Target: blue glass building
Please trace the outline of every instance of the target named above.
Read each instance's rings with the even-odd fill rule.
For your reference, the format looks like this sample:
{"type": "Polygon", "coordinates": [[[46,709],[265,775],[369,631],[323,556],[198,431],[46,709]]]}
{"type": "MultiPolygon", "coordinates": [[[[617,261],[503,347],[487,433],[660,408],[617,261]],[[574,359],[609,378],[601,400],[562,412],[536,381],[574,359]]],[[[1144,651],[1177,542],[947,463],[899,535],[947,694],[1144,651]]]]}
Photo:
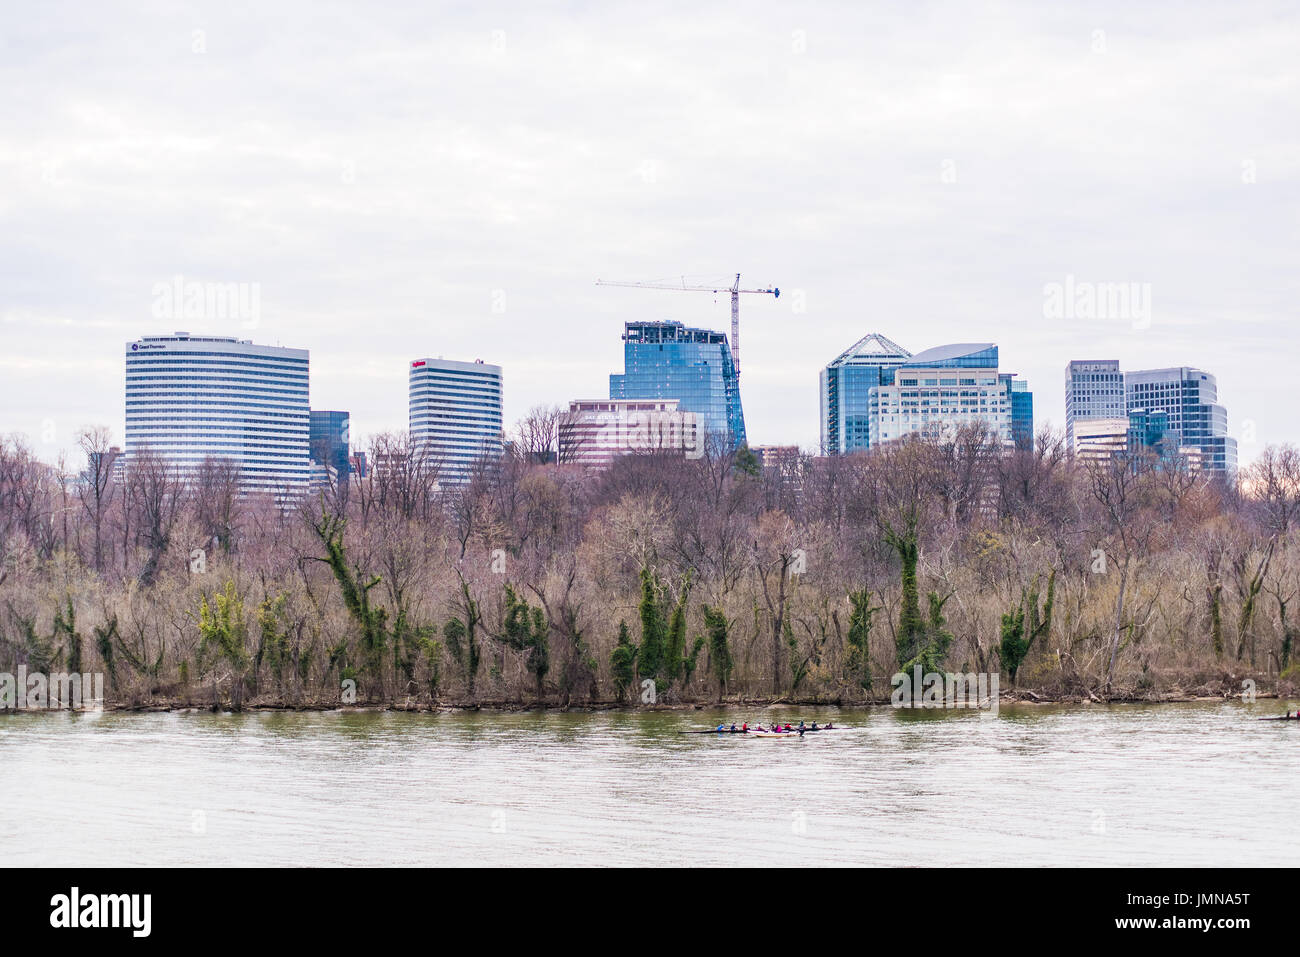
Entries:
{"type": "Polygon", "coordinates": [[[1176,452],[1180,444],[1180,438],[1177,433],[1170,429],[1168,413],[1161,411],[1150,411],[1143,409],[1136,409],[1129,412],[1127,446],[1130,453],[1148,450],[1152,450],[1166,457],[1176,452]]]}
{"type": "Polygon", "coordinates": [[[822,454],[846,454],[866,449],[870,446],[870,390],[888,380],[888,371],[896,368],[913,356],[910,352],[891,340],[879,334],[869,334],[856,342],[821,370],[819,377],[819,396],[822,454]]]}
{"type": "Polygon", "coordinates": [[[1125,373],[1125,391],[1127,412],[1141,411],[1149,414],[1163,412],[1167,418],[1167,429],[1176,434],[1181,445],[1199,448],[1201,453],[1201,467],[1206,470],[1226,474],[1235,473],[1237,468],[1237,440],[1227,435],[1227,415],[1225,407],[1218,402],[1216,377],[1199,369],[1186,367],[1165,368],[1125,373]]]}
{"type": "Polygon", "coordinates": [[[940,439],[964,424],[983,422],[1004,445],[1033,448],[1033,397],[1026,384],[1011,373],[999,373],[999,350],[995,343],[958,343],[933,348],[915,355],[882,335],[867,335],[822,369],[819,381],[822,454],[848,454],[911,435],[940,439]]]}
{"type": "Polygon", "coordinates": [[[332,468],[340,478],[346,479],[350,470],[349,464],[350,444],[349,439],[350,417],[347,411],[310,410],[310,454],[312,462],[332,468]]]}
{"type": "Polygon", "coordinates": [[[736,369],[726,335],[715,331],[687,327],[676,321],[627,322],[624,334],[624,373],[610,375],[610,399],[677,399],[681,410],[698,414],[700,425],[708,435],[722,440],[728,449],[733,450],[747,442],[736,369]]]}
{"type": "Polygon", "coordinates": [[[1012,439],[1017,449],[1032,450],[1034,441],[1033,408],[1033,396],[1029,389],[1026,381],[1014,378],[1014,373],[1004,373],[1000,376],[1006,384],[1010,406],[1012,439]]]}

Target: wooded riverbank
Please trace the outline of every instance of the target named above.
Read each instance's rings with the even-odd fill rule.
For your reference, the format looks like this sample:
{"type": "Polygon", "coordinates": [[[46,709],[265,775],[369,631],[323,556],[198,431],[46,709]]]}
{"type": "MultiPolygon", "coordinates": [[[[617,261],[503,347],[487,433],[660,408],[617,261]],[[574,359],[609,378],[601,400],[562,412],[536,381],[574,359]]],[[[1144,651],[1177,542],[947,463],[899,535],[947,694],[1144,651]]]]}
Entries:
{"type": "Polygon", "coordinates": [[[688,460],[660,454],[628,454],[603,471],[555,462],[553,454],[521,444],[502,460],[483,463],[466,484],[443,487],[404,435],[376,437],[371,459],[390,463],[363,481],[325,490],[291,510],[241,495],[229,464],[210,460],[195,478],[141,453],[123,479],[106,470],[87,432],[87,467],[80,477],[41,465],[18,440],[0,441],[0,671],[103,673],[111,706],[335,707],[345,701],[400,707],[564,708],[751,702],[857,705],[888,700],[894,671],[998,676],[1003,700],[1174,700],[1286,690],[1296,684],[1294,600],[1300,593],[1300,451],[1268,448],[1240,483],[1228,484],[1173,460],[1142,457],[1084,464],[1069,457],[1060,436],[1043,431],[1032,448],[1010,450],[974,427],[942,440],[910,439],[854,456],[797,458],[766,469],[745,449],[688,460]]]}

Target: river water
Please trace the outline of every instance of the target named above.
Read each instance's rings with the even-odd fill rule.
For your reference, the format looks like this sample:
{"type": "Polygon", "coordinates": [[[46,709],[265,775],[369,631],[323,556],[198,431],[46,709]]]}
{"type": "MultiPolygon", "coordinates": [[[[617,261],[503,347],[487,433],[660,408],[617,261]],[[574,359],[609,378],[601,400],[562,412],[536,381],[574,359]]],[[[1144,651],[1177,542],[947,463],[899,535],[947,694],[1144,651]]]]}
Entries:
{"type": "Polygon", "coordinates": [[[1256,722],[1297,702],[1006,707],[994,718],[967,712],[814,709],[738,712],[447,714],[356,713],[158,714],[11,714],[0,718],[0,861],[12,865],[1002,865],[1293,865],[1300,861],[1300,722],[1256,722]],[[678,733],[683,729],[772,718],[841,723],[849,727],[789,741],[678,733]]]}

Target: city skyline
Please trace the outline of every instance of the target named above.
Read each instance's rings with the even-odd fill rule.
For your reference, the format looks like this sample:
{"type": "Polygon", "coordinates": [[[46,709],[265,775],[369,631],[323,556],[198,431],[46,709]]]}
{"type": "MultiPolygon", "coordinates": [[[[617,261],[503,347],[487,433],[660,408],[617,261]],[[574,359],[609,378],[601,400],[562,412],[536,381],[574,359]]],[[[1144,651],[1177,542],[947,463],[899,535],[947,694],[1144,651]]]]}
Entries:
{"type": "MultiPolygon", "coordinates": [[[[1067,363],[1065,399],[1066,415],[1060,423],[1046,421],[1040,418],[1034,410],[1033,388],[1015,373],[1002,373],[1000,377],[1001,387],[1006,387],[1008,399],[1011,395],[1012,384],[1020,390],[1019,395],[1024,396],[1028,399],[1028,411],[1035,432],[1044,425],[1050,425],[1066,438],[1069,446],[1070,399],[1072,388],[1071,372],[1076,366],[1089,371],[1103,366],[1116,372],[1119,363],[1115,360],[1086,360],[1072,359],[1067,363]]],[[[127,342],[127,389],[130,389],[130,368],[129,363],[132,357],[131,347],[140,348],[139,343],[146,342],[164,343],[175,340],[177,337],[188,338],[198,341],[217,341],[236,344],[241,347],[251,346],[254,350],[263,350],[300,353],[305,357],[311,352],[310,347],[285,346],[281,344],[259,343],[250,340],[231,337],[218,337],[210,336],[188,330],[164,334],[139,336],[134,342],[127,342]]],[[[408,379],[417,373],[424,374],[426,364],[431,364],[469,370],[493,370],[498,382],[504,382],[508,372],[499,364],[490,363],[480,358],[468,360],[447,359],[441,356],[428,356],[419,360],[408,360],[405,364],[408,379]]],[[[868,342],[876,348],[881,341],[892,347],[896,345],[892,341],[878,333],[871,332],[862,337],[830,363],[819,370],[818,393],[825,393],[827,371],[841,363],[848,357],[856,355],[855,351],[868,342]]],[[[826,413],[824,406],[815,425],[820,427],[820,441],[812,444],[773,442],[746,440],[747,445],[794,446],[814,454],[828,454],[823,448],[825,443],[826,413]]],[[[131,439],[129,422],[125,431],[118,431],[113,423],[104,422],[100,420],[88,421],[82,425],[108,425],[114,442],[127,451],[131,439]]],[[[350,430],[350,423],[344,429],[350,432],[351,447],[355,451],[363,448],[368,438],[381,432],[394,430],[368,429],[350,430]]],[[[507,413],[498,415],[497,419],[502,425],[501,435],[510,442],[514,425],[523,419],[529,410],[523,410],[516,416],[512,417],[507,413]]],[[[729,357],[729,338],[725,332],[711,330],[686,328],[682,331],[689,333],[704,333],[717,338],[710,341],[719,341],[729,357]]],[[[1190,369],[1204,376],[1203,370],[1182,365],[1155,369],[1135,370],[1127,374],[1131,376],[1135,374],[1143,375],[1154,372],[1186,371],[1190,369]]],[[[627,340],[627,330],[635,326],[639,328],[643,326],[658,327],[680,325],[674,321],[670,320],[666,322],[653,322],[646,324],[630,322],[626,324],[623,339],[627,340]]],[[[563,410],[574,400],[555,397],[543,400],[542,404],[563,410]]],[[[414,409],[410,397],[410,390],[408,386],[407,407],[407,424],[403,427],[415,436],[418,430],[411,430],[410,423],[414,409]]],[[[1237,465],[1244,466],[1249,464],[1249,459],[1243,456],[1239,459],[1235,458],[1236,437],[1229,435],[1229,440],[1233,445],[1232,459],[1237,465]]],[[[611,389],[624,378],[624,374],[618,373],[607,376],[611,389]]],[[[313,399],[311,403],[313,415],[325,413],[313,399]]],[[[1122,395],[1125,373],[1119,371],[1120,390],[1122,395]]],[[[128,407],[133,398],[128,391],[124,396],[124,401],[128,407]]],[[[998,344],[990,342],[986,344],[992,349],[995,356],[998,351],[998,344]]],[[[929,350],[931,352],[955,348],[957,344],[929,350]]],[[[333,414],[343,415],[346,421],[351,417],[350,410],[333,414]]],[[[912,358],[888,360],[912,363],[912,358]]],[[[1211,390],[1216,377],[1212,373],[1209,377],[1211,390]]],[[[1098,418],[1096,414],[1082,415],[1082,417],[1098,418]]],[[[863,355],[860,361],[866,361],[871,357],[863,355]]],[[[1044,390],[1044,394],[1050,394],[1052,390],[1044,390]]],[[[1223,413],[1223,407],[1219,406],[1219,412],[1223,413]]],[[[1032,434],[1025,437],[1032,440],[1032,434]]],[[[156,345],[151,348],[163,348],[156,345]]],[[[39,455],[40,449],[38,445],[37,450],[39,455]]],[[[627,347],[625,342],[625,357],[627,347]]],[[[833,455],[835,450],[829,450],[833,455]]]]}
{"type": "Polygon", "coordinates": [[[1267,444],[1300,440],[1300,430],[1273,396],[1295,353],[1284,333],[1298,297],[1293,219],[1300,190],[1293,122],[1300,100],[1292,54],[1300,29],[1296,15],[1263,3],[1240,6],[1235,17],[1195,4],[1169,14],[1130,6],[1048,12],[1014,4],[990,16],[952,4],[925,18],[905,9],[789,11],[774,5],[736,23],[707,8],[676,20],[607,10],[562,23],[524,7],[503,18],[471,11],[449,20],[418,10],[378,10],[334,21],[249,10],[160,18],[144,6],[85,11],[75,32],[46,10],[0,13],[29,99],[0,107],[0,164],[15,187],[4,197],[6,273],[0,305],[0,433],[23,432],[46,461],[72,449],[81,425],[120,427],[121,367],[110,358],[121,340],[180,329],[312,348],[315,404],[352,411],[355,437],[405,427],[401,363],[423,353],[501,363],[511,378],[504,419],[517,422],[534,404],[603,395],[625,321],[672,321],[725,332],[728,297],[644,295],[595,287],[596,278],[743,281],[783,292],[743,306],[745,417],[751,442],[818,447],[815,374],[841,346],[875,330],[907,343],[999,341],[1006,366],[1037,387],[1036,420],[1065,427],[1059,373],[1068,359],[1104,355],[1131,369],[1183,365],[1213,370],[1245,465],[1267,444]],[[226,319],[188,319],[186,297],[166,294],[186,282],[240,286],[226,319]],[[1114,285],[1136,294],[1111,304],[1102,287],[1114,285]],[[600,344],[575,356],[571,342],[585,337],[600,344]]]}

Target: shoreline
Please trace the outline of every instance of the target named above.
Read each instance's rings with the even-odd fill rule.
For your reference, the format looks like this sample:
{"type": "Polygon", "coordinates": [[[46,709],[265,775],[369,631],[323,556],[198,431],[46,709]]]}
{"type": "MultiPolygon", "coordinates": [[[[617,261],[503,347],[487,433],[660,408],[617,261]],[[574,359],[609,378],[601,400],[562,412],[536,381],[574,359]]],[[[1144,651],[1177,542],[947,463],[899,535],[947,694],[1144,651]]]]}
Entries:
{"type": "MultiPolygon", "coordinates": [[[[367,703],[363,704],[258,702],[245,704],[238,712],[224,703],[217,705],[175,700],[140,704],[121,703],[105,704],[99,712],[134,713],[265,713],[292,712],[452,714],[474,712],[507,714],[528,712],[589,713],[621,712],[634,713],[711,711],[740,709],[761,710],[780,708],[863,710],[883,709],[929,711],[960,710],[983,710],[971,708],[894,707],[888,698],[857,701],[772,698],[743,698],[718,702],[682,702],[635,705],[610,701],[561,704],[491,700],[468,702],[442,702],[402,704],[367,703]]],[[[1088,706],[1174,704],[1241,701],[1241,694],[1169,693],[1154,695],[1118,694],[1103,698],[1095,695],[1060,694],[1021,691],[1000,695],[999,706],[1041,706],[1064,705],[1088,706]]],[[[1254,700],[1281,700],[1297,698],[1295,691],[1255,692],[1254,700]]],[[[36,709],[3,709],[0,714],[43,713],[36,709]]],[[[47,712],[90,713],[85,709],[49,708],[47,712]]]]}

